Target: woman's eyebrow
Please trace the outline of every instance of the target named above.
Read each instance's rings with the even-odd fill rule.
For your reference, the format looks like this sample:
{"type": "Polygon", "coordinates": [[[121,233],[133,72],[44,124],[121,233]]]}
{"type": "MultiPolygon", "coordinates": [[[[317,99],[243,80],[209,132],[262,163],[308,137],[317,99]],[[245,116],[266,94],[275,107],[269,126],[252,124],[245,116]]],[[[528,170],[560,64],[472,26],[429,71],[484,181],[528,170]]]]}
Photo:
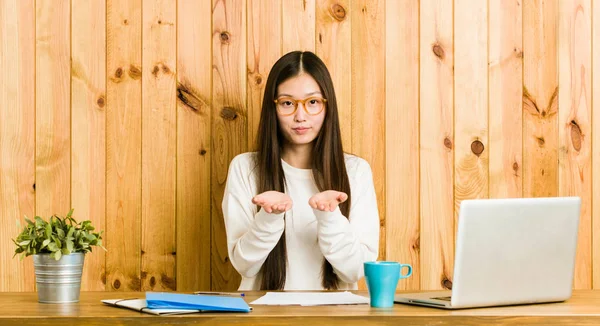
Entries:
{"type": "Polygon", "coordinates": [[[321,92],[319,91],[314,91],[316,92],[307,93],[304,95],[311,96],[309,95],[321,94],[321,92]]]}
{"type": "MultiPolygon", "coordinates": [[[[319,91],[313,91],[315,92],[305,93],[306,96],[309,96],[317,94],[319,94],[320,96],[321,92],[319,91]]],[[[292,95],[284,93],[280,93],[282,94],[278,94],[277,97],[281,97],[284,96],[289,97],[293,97],[292,95]]]]}

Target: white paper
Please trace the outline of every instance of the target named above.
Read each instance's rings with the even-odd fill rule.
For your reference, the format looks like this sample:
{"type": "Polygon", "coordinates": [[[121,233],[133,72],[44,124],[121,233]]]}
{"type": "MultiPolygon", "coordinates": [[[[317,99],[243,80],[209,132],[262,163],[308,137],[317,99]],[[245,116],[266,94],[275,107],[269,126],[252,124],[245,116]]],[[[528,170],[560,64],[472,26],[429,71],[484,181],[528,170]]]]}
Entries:
{"type": "Polygon", "coordinates": [[[368,304],[371,300],[367,297],[357,295],[347,291],[343,292],[268,292],[263,296],[250,303],[256,305],[298,305],[305,306],[328,305],[340,305],[363,304],[368,304]]]}
{"type": "Polygon", "coordinates": [[[116,299],[111,300],[100,300],[104,303],[108,305],[120,307],[135,310],[141,312],[157,315],[187,314],[199,312],[201,311],[199,310],[169,309],[152,309],[147,307],[147,303],[145,299],[116,299]]]}

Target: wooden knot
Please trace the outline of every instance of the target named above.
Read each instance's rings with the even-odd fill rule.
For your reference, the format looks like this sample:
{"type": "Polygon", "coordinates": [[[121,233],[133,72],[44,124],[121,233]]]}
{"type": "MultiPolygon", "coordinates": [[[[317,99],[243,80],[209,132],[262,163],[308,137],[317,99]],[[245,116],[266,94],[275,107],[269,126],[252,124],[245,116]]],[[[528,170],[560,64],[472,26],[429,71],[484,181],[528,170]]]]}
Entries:
{"type": "Polygon", "coordinates": [[[519,166],[517,162],[514,162],[512,167],[515,172],[517,172],[519,168],[519,166]]]}
{"type": "Polygon", "coordinates": [[[203,106],[203,102],[198,96],[193,93],[193,91],[182,83],[177,83],[177,97],[180,101],[194,112],[199,113],[203,106]]]}
{"type": "Polygon", "coordinates": [[[516,57],[519,58],[523,58],[523,51],[515,47],[513,50],[513,53],[514,51],[516,57]]]}
{"type": "Polygon", "coordinates": [[[453,289],[452,288],[452,281],[451,281],[446,277],[445,276],[442,280],[441,285],[445,288],[449,290],[453,289]]]}
{"type": "Polygon", "coordinates": [[[471,150],[476,156],[480,156],[481,154],[484,150],[484,146],[482,142],[478,140],[476,140],[472,142],[471,146],[471,150]]]}
{"type": "Polygon", "coordinates": [[[103,108],[105,105],[105,100],[104,96],[100,96],[97,100],[97,105],[101,108],[103,108]]]}
{"type": "Polygon", "coordinates": [[[121,283],[118,279],[113,282],[113,286],[115,289],[119,289],[121,287],[121,283]]]}
{"type": "Polygon", "coordinates": [[[156,280],[154,276],[153,275],[150,279],[149,283],[151,288],[154,288],[156,284],[156,280]]]}
{"type": "Polygon", "coordinates": [[[576,122],[575,120],[572,120],[570,124],[571,128],[571,138],[572,144],[574,149],[579,152],[581,150],[582,144],[582,132],[580,127],[576,122]]]}
{"type": "Polygon", "coordinates": [[[332,17],[338,21],[342,21],[345,19],[346,15],[346,11],[344,7],[337,3],[330,6],[330,10],[332,17]]]}
{"type": "Polygon", "coordinates": [[[420,251],[420,237],[417,237],[413,243],[412,245],[412,249],[415,251],[420,251]]]}
{"type": "Polygon", "coordinates": [[[229,43],[230,38],[230,34],[227,32],[222,32],[221,31],[220,36],[221,43],[225,44],[229,43]]]}
{"type": "Polygon", "coordinates": [[[262,82],[263,81],[262,76],[258,75],[257,77],[256,75],[255,81],[257,85],[260,85],[262,82]]]}
{"type": "Polygon", "coordinates": [[[115,77],[119,79],[122,78],[123,73],[123,69],[120,67],[116,69],[115,73],[115,77]]]}
{"type": "Polygon", "coordinates": [[[175,279],[164,274],[161,274],[161,283],[163,286],[164,287],[171,290],[176,290],[176,283],[175,279]]]}
{"type": "Polygon", "coordinates": [[[436,43],[432,46],[432,50],[436,57],[437,57],[442,60],[445,58],[445,52],[441,45],[437,43],[436,43]]]}
{"type": "Polygon", "coordinates": [[[162,22],[161,20],[157,20],[159,21],[157,22],[159,25],[163,23],[162,22]]]}
{"type": "Polygon", "coordinates": [[[166,74],[170,74],[171,72],[170,68],[165,64],[163,63],[158,63],[153,67],[152,74],[156,77],[158,77],[158,73],[162,70],[163,73],[166,74]]]}
{"type": "Polygon", "coordinates": [[[199,152],[200,155],[203,156],[208,152],[204,149],[201,149],[199,152]]]}
{"type": "Polygon", "coordinates": [[[236,119],[237,117],[237,115],[236,110],[230,107],[223,107],[220,113],[221,118],[225,119],[223,120],[228,120],[232,121],[236,119]]]}
{"type": "Polygon", "coordinates": [[[449,149],[452,149],[452,141],[447,137],[445,137],[444,142],[444,146],[449,149]]]}
{"type": "Polygon", "coordinates": [[[140,68],[131,64],[129,68],[128,74],[132,79],[137,80],[141,79],[141,77],[142,73],[140,68]]]}
{"type": "Polygon", "coordinates": [[[128,25],[128,20],[126,19],[124,19],[123,22],[124,25],[128,25]]]}
{"type": "Polygon", "coordinates": [[[544,146],[545,142],[544,138],[542,137],[537,137],[537,141],[539,146],[542,147],[544,146]]]}

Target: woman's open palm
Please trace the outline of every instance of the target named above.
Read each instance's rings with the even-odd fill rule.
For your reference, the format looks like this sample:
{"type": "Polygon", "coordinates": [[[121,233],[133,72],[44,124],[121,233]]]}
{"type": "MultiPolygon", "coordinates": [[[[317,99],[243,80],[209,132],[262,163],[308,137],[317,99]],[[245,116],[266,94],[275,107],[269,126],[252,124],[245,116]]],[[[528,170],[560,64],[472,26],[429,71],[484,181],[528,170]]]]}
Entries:
{"type": "Polygon", "coordinates": [[[309,204],[313,209],[317,209],[323,211],[329,211],[333,212],[338,205],[344,202],[348,199],[348,195],[346,193],[332,190],[321,192],[314,195],[309,199],[309,204]]]}
{"type": "Polygon", "coordinates": [[[293,204],[292,200],[289,195],[276,191],[266,191],[252,198],[253,203],[260,206],[268,213],[276,214],[280,214],[287,211],[291,209],[293,204]]]}

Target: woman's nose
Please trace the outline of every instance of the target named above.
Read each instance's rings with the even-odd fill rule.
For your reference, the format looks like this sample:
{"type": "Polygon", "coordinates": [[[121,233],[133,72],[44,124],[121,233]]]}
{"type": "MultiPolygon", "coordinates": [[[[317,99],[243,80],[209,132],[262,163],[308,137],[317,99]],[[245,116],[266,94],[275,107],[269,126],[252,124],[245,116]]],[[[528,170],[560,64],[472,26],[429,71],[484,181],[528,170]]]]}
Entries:
{"type": "Polygon", "coordinates": [[[296,111],[294,115],[294,120],[298,122],[305,121],[306,119],[306,114],[303,103],[299,103],[298,102],[296,111]]]}

